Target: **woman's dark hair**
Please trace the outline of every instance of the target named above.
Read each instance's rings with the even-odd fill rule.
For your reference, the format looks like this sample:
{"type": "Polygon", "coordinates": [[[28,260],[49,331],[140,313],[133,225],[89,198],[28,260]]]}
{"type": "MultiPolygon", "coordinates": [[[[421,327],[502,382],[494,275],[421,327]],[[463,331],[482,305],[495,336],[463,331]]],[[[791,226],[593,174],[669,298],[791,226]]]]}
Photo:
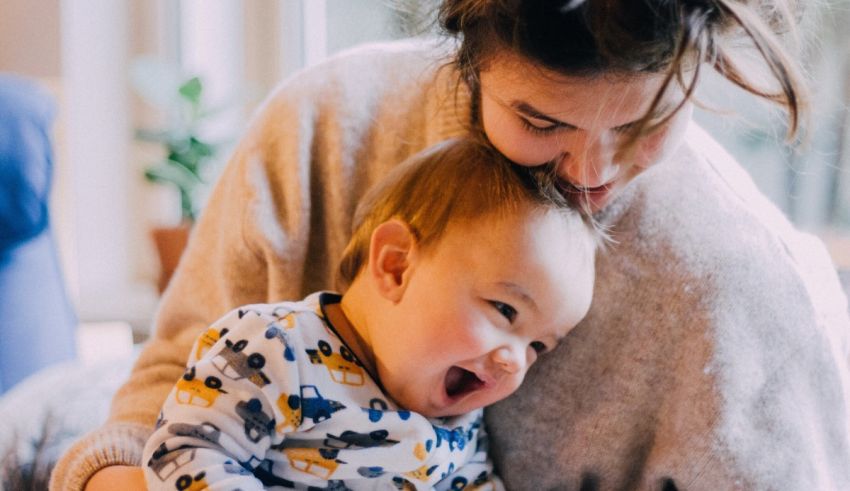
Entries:
{"type": "Polygon", "coordinates": [[[795,35],[797,20],[797,1],[791,0],[443,0],[439,13],[439,21],[445,31],[462,39],[454,61],[473,94],[479,94],[478,75],[491,59],[506,49],[550,71],[571,76],[592,76],[603,74],[666,73],[665,81],[647,112],[636,125],[630,142],[664,124],[692,95],[698,81],[700,65],[707,63],[727,79],[749,92],[779,104],[789,112],[788,139],[797,134],[804,109],[805,87],[795,64],[782,46],[781,34],[795,35]],[[759,84],[735,60],[734,54],[741,49],[741,41],[755,50],[778,87],[770,89],[759,84]],[[680,83],[686,96],[679,106],[660,122],[649,123],[664,94],[672,82],[680,83]]]}

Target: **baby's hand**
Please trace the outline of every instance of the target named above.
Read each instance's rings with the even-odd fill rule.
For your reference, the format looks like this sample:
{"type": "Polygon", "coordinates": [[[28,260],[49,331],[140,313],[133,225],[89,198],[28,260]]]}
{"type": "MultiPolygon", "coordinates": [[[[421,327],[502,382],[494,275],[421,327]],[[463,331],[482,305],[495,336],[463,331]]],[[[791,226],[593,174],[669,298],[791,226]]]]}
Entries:
{"type": "Polygon", "coordinates": [[[146,488],[143,471],[140,467],[120,465],[112,465],[104,468],[96,472],[85,485],[85,491],[109,491],[118,489],[130,491],[145,491],[146,488]]]}

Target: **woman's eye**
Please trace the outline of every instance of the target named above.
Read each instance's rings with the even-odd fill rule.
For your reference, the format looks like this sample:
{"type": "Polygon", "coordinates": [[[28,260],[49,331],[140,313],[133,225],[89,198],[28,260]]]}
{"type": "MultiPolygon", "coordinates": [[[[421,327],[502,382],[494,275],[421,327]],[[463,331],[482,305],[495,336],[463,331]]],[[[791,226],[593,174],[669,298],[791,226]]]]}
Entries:
{"type": "MultiPolygon", "coordinates": [[[[637,122],[616,127],[611,129],[616,133],[621,134],[628,134],[636,129],[637,125],[637,122]]],[[[660,123],[664,120],[660,117],[656,117],[646,122],[644,129],[656,127],[660,123]]]]}
{"type": "Polygon", "coordinates": [[[627,124],[629,125],[624,125],[619,127],[613,128],[613,132],[620,134],[627,134],[633,131],[634,131],[634,125],[632,124],[627,124]]]}
{"type": "Polygon", "coordinates": [[[490,301],[491,305],[503,316],[510,322],[514,321],[517,315],[517,311],[511,306],[502,302],[496,301],[490,301]]]}
{"type": "Polygon", "coordinates": [[[557,130],[560,126],[553,124],[549,124],[544,126],[540,126],[531,122],[524,118],[519,118],[521,123],[525,130],[531,133],[536,134],[548,134],[553,132],[557,130]]]}
{"type": "Polygon", "coordinates": [[[543,342],[539,341],[534,341],[530,343],[530,347],[539,355],[544,353],[549,350],[548,349],[547,347],[543,342]]]}

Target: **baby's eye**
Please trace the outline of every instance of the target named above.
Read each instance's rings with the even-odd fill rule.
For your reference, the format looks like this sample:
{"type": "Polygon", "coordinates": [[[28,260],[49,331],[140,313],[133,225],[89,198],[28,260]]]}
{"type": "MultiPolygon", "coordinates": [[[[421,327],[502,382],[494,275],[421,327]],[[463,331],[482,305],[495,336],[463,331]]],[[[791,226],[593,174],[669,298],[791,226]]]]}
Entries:
{"type": "Polygon", "coordinates": [[[517,311],[511,306],[505,303],[497,301],[490,301],[491,305],[503,316],[510,322],[514,321],[517,315],[517,311]]]}
{"type": "Polygon", "coordinates": [[[544,342],[538,341],[534,341],[529,344],[529,345],[538,355],[542,354],[548,351],[548,349],[544,342]]]}

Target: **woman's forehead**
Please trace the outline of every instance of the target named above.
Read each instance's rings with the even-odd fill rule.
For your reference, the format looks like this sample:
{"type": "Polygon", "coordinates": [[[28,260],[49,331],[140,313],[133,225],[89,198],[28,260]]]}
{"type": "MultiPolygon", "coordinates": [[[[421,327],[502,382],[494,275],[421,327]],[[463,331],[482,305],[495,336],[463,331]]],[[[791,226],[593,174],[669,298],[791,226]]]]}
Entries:
{"type": "MultiPolygon", "coordinates": [[[[593,76],[570,76],[549,71],[512,55],[501,55],[491,60],[480,74],[481,88],[483,94],[512,109],[516,109],[520,106],[529,107],[550,117],[561,119],[581,127],[581,122],[569,120],[606,114],[612,125],[627,124],[640,117],[648,110],[657,93],[664,84],[665,75],[658,73],[614,74],[601,74],[593,76]]],[[[680,90],[669,89],[659,107],[675,106],[677,94],[681,97],[680,90]]]]}
{"type": "Polygon", "coordinates": [[[515,55],[504,54],[493,58],[480,73],[482,84],[513,89],[519,94],[536,94],[542,97],[559,98],[569,98],[574,94],[585,94],[590,92],[607,93],[620,93],[653,95],[664,85],[665,73],[647,72],[628,73],[620,72],[607,72],[591,75],[569,75],[553,71],[515,55]]]}

